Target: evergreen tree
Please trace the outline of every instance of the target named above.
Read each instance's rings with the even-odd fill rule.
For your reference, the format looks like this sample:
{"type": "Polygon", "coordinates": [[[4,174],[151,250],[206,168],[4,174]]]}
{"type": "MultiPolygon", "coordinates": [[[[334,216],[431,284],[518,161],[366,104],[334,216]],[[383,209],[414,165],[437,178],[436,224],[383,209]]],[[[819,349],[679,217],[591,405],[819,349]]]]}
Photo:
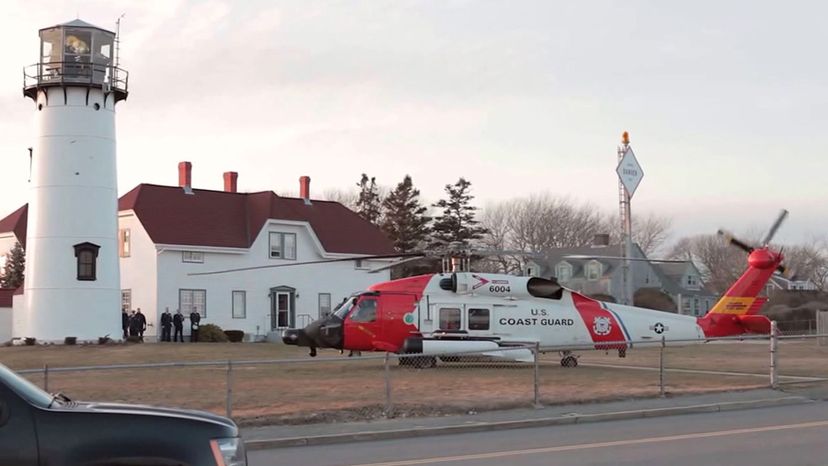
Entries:
{"type": "Polygon", "coordinates": [[[17,288],[23,283],[25,266],[25,253],[20,243],[16,242],[6,257],[6,263],[3,270],[2,276],[0,276],[0,287],[7,288],[17,288]]]}
{"type": "Polygon", "coordinates": [[[356,212],[365,219],[374,224],[379,226],[381,214],[381,201],[379,191],[374,177],[369,178],[364,172],[356,186],[361,189],[360,190],[358,199],[356,203],[356,212]]]}
{"type": "Polygon", "coordinates": [[[487,232],[485,228],[478,226],[479,222],[475,220],[475,212],[477,208],[469,204],[474,197],[469,193],[471,183],[462,177],[453,185],[446,185],[445,190],[448,195],[448,199],[442,199],[432,206],[443,209],[443,214],[436,217],[432,227],[432,246],[440,248],[444,248],[453,243],[460,243],[464,248],[471,246],[471,241],[479,239],[487,232]]]}
{"type": "Polygon", "coordinates": [[[394,244],[396,250],[403,253],[409,252],[417,248],[426,240],[429,230],[428,225],[430,218],[425,215],[427,207],[421,205],[419,199],[420,191],[414,188],[411,177],[406,175],[403,181],[399,183],[396,187],[385,199],[382,204],[384,211],[384,218],[380,227],[394,244]]]}

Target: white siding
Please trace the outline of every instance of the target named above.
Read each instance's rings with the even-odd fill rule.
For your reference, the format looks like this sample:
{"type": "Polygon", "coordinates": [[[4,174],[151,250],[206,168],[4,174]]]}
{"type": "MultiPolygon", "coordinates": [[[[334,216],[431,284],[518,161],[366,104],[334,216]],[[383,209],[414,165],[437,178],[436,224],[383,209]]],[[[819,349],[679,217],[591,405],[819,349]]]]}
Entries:
{"type": "MultiPolygon", "coordinates": [[[[189,247],[185,246],[165,247],[157,253],[157,272],[141,272],[150,275],[157,275],[157,295],[155,308],[159,314],[146,312],[149,321],[160,318],[160,314],[166,306],[174,313],[178,306],[180,289],[207,289],[206,306],[208,316],[202,318],[202,323],[214,323],[226,330],[242,330],[249,334],[264,335],[271,331],[270,290],[275,287],[284,286],[296,289],[296,324],[300,326],[318,317],[318,293],[330,293],[333,307],[353,292],[364,290],[370,285],[390,279],[390,272],[385,271],[371,275],[364,270],[356,270],[352,261],[255,270],[213,275],[192,276],[187,274],[194,273],[275,264],[291,264],[325,259],[314,236],[306,224],[270,221],[264,227],[249,250],[189,247]],[[271,231],[297,234],[297,260],[269,259],[269,235],[271,231]],[[233,290],[246,292],[246,319],[232,319],[232,294],[233,290]],[[204,263],[183,263],[181,250],[204,251],[204,263]]],[[[133,259],[144,254],[133,244],[133,259]]],[[[134,299],[138,296],[137,286],[132,286],[134,299]]],[[[185,334],[189,328],[189,322],[185,322],[185,334]]],[[[158,323],[149,333],[154,334],[158,323]]],[[[181,310],[186,316],[190,310],[181,310]]],[[[133,232],[134,242],[138,235],[133,232]]],[[[124,288],[129,288],[124,280],[124,288]]]]}
{"type": "MultiPolygon", "coordinates": [[[[156,248],[149,236],[134,213],[129,211],[119,213],[119,229],[130,228],[131,246],[130,257],[120,257],[121,289],[131,289],[132,301],[132,310],[140,307],[147,320],[148,328],[145,335],[150,336],[159,334],[160,315],[164,308],[157,309],[157,285],[158,277],[156,248]]],[[[120,309],[115,310],[120,316],[120,309]]]]}

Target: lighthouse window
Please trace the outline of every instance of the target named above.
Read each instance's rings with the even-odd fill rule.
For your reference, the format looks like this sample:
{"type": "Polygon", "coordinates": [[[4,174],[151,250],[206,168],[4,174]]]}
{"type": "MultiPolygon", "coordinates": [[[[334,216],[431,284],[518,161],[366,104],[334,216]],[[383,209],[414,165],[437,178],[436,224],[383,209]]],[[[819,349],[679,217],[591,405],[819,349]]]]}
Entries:
{"type": "Polygon", "coordinates": [[[75,252],[75,256],[77,260],[77,280],[90,281],[96,280],[96,264],[98,253],[100,246],[87,242],[85,243],[81,243],[74,246],[75,252]]]}

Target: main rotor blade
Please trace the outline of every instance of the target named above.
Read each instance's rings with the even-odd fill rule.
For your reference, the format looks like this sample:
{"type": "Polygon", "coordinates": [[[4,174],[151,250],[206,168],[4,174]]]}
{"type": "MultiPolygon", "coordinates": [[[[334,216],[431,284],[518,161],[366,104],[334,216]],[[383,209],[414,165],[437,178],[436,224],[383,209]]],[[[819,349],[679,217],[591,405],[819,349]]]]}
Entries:
{"type": "Polygon", "coordinates": [[[428,256],[423,255],[419,255],[421,256],[405,258],[386,265],[368,270],[368,273],[377,273],[394,267],[405,263],[412,262],[424,259],[428,256]]]}
{"type": "Polygon", "coordinates": [[[422,257],[422,254],[408,253],[402,253],[400,254],[378,255],[331,259],[295,263],[275,264],[229,269],[215,271],[191,273],[187,274],[191,276],[212,275],[263,269],[274,268],[310,265],[361,260],[386,259],[390,259],[402,257],[422,257]]]}
{"type": "Polygon", "coordinates": [[[783,222],[786,218],[789,212],[783,208],[776,220],[772,225],[763,239],[761,243],[763,246],[767,246],[770,242],[783,222]]]}
{"type": "Polygon", "coordinates": [[[567,255],[562,257],[566,259],[587,260],[592,259],[619,260],[639,261],[643,262],[666,263],[687,263],[691,261],[686,260],[674,260],[658,259],[636,258],[628,258],[617,256],[586,255],[567,255]]]}
{"type": "Polygon", "coordinates": [[[749,254],[754,251],[755,248],[735,238],[732,233],[722,229],[719,229],[717,233],[724,238],[726,242],[739,248],[743,250],[749,254]]]}

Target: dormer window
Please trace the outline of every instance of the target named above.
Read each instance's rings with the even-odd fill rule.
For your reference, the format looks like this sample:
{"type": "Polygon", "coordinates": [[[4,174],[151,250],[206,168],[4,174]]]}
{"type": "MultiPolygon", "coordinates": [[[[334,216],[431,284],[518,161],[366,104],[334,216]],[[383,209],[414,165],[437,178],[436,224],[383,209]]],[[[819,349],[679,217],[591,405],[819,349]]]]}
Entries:
{"type": "Polygon", "coordinates": [[[700,279],[696,276],[691,274],[687,276],[687,282],[686,280],[687,288],[690,289],[698,289],[700,285],[699,280],[700,279]]]}
{"type": "Polygon", "coordinates": [[[296,260],[296,234],[292,233],[270,232],[269,235],[269,257],[272,259],[279,259],[296,260]]]}
{"type": "Polygon", "coordinates": [[[558,281],[562,283],[569,281],[572,277],[572,267],[569,263],[565,262],[560,262],[556,267],[556,277],[558,281]]]}
{"type": "Polygon", "coordinates": [[[86,281],[96,281],[96,263],[100,246],[87,242],[74,245],[75,252],[75,256],[77,260],[77,280],[86,281]]]}
{"type": "Polygon", "coordinates": [[[588,280],[593,281],[597,280],[601,277],[602,273],[602,264],[596,261],[592,261],[586,264],[586,271],[585,273],[588,280]]]}

